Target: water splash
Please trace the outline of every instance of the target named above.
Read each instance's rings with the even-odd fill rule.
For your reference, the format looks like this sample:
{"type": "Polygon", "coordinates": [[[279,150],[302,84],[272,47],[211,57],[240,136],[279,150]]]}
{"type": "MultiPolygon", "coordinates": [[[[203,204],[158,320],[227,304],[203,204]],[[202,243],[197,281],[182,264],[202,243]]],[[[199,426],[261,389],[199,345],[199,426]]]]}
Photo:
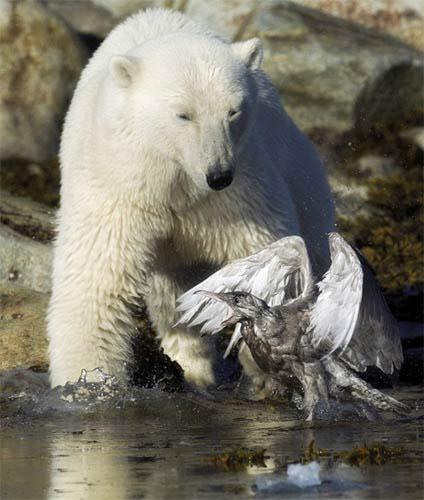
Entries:
{"type": "Polygon", "coordinates": [[[116,402],[119,406],[119,400],[126,395],[127,390],[125,385],[119,382],[116,377],[109,375],[100,368],[96,368],[92,370],[82,369],[79,379],[76,383],[66,383],[65,386],[59,388],[60,399],[69,403],[77,403],[85,405],[87,409],[105,402],[116,402]]]}
{"type": "Polygon", "coordinates": [[[116,377],[109,375],[100,368],[96,368],[92,370],[82,370],[77,383],[70,383],[50,389],[47,373],[35,373],[30,370],[12,370],[0,374],[0,398],[1,406],[0,417],[12,419],[17,416],[21,418],[40,415],[54,411],[74,412],[91,411],[104,407],[109,408],[113,407],[118,409],[133,403],[142,397],[143,388],[129,387],[118,381],[116,377]]]}

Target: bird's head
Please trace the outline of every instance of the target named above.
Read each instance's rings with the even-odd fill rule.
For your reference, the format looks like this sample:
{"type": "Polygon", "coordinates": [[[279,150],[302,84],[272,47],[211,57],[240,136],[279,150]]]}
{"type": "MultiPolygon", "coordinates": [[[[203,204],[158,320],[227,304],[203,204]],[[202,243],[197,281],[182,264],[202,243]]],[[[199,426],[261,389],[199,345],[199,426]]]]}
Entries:
{"type": "Polygon", "coordinates": [[[235,324],[240,321],[247,320],[254,320],[264,309],[268,309],[268,305],[264,301],[249,293],[240,291],[216,293],[200,290],[202,291],[195,292],[216,300],[226,303],[231,309],[233,313],[230,317],[223,322],[221,326],[230,326],[235,324]]]}

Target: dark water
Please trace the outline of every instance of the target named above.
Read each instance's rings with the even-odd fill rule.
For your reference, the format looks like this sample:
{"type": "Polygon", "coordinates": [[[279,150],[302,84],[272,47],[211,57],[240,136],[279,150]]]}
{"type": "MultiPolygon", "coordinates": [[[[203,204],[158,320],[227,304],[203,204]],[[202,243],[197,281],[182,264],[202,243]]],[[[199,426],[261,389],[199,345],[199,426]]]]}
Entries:
{"type": "Polygon", "coordinates": [[[403,390],[395,396],[409,404],[413,411],[406,417],[387,416],[374,422],[354,418],[350,421],[321,421],[311,425],[304,423],[296,410],[285,405],[231,399],[227,396],[186,393],[168,394],[155,389],[140,389],[132,392],[81,388],[47,392],[42,386],[30,383],[25,390],[5,390],[1,402],[1,436],[0,489],[2,499],[183,499],[248,498],[255,495],[261,498],[372,498],[423,499],[423,428],[424,404],[422,388],[418,387],[403,390]],[[314,487],[300,488],[286,482],[287,463],[298,462],[311,440],[315,440],[317,446],[333,451],[348,450],[359,444],[378,441],[390,447],[403,446],[404,454],[396,460],[380,465],[353,466],[341,461],[320,460],[322,484],[314,487]],[[256,449],[265,448],[267,457],[263,465],[244,468],[238,471],[224,471],[211,463],[210,458],[219,453],[241,447],[256,449]]]}

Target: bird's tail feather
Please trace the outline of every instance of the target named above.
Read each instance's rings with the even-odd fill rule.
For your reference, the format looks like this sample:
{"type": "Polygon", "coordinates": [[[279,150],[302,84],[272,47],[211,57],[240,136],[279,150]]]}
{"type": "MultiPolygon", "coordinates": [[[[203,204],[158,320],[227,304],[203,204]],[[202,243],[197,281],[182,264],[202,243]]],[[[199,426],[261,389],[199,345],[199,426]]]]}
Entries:
{"type": "Polygon", "coordinates": [[[351,392],[353,396],[365,401],[380,410],[393,411],[400,413],[404,413],[409,411],[409,408],[404,404],[374,388],[371,387],[365,382],[354,376],[351,387],[351,392]]]}
{"type": "Polygon", "coordinates": [[[332,368],[330,372],[334,376],[333,382],[338,386],[349,390],[353,397],[355,397],[370,404],[379,410],[392,411],[403,414],[409,412],[409,408],[404,404],[374,388],[357,376],[342,363],[330,358],[326,364],[331,364],[332,368]]]}

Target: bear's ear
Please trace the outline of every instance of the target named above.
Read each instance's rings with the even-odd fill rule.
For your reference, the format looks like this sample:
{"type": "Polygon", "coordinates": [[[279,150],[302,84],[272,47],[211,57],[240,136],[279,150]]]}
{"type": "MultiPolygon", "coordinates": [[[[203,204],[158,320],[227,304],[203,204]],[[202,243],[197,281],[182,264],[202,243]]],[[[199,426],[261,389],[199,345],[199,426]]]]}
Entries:
{"type": "Polygon", "coordinates": [[[112,57],[110,61],[109,68],[111,74],[117,84],[122,87],[129,87],[140,70],[140,62],[136,57],[126,56],[117,55],[112,57]]]}
{"type": "Polygon", "coordinates": [[[245,41],[234,43],[232,45],[233,52],[241,58],[248,68],[254,70],[259,69],[262,63],[263,59],[263,50],[261,42],[258,38],[252,38],[252,39],[245,41]]]}

